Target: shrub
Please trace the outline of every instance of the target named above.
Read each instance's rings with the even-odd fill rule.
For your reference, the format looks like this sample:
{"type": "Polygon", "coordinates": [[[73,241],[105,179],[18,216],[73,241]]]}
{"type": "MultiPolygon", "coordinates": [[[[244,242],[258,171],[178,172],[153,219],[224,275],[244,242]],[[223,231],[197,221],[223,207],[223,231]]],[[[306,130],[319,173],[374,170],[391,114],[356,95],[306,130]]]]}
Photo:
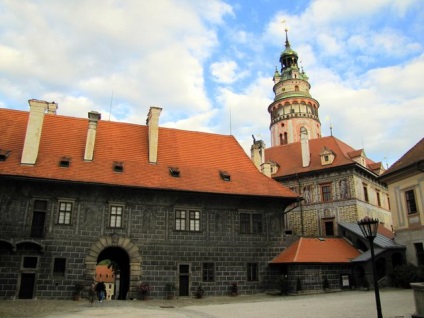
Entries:
{"type": "Polygon", "coordinates": [[[410,283],[413,282],[420,282],[424,281],[424,270],[423,266],[417,267],[413,265],[409,264],[407,265],[402,265],[396,266],[390,276],[391,276],[394,287],[411,288],[410,283]]]}

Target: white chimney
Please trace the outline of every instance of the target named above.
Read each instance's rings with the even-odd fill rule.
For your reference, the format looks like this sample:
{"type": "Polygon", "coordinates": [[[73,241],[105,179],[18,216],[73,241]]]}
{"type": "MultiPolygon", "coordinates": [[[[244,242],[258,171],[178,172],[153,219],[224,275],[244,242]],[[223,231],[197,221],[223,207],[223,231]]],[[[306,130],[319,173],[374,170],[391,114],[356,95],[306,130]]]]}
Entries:
{"type": "Polygon", "coordinates": [[[300,132],[301,145],[302,161],[302,166],[304,167],[308,167],[310,163],[310,157],[309,142],[307,129],[305,127],[301,127],[300,132]]]}
{"type": "Polygon", "coordinates": [[[57,109],[58,109],[58,105],[54,102],[50,103],[48,103],[47,108],[47,112],[48,114],[52,114],[56,115],[57,109]]]}
{"type": "Polygon", "coordinates": [[[262,165],[262,173],[266,176],[270,178],[271,178],[271,175],[272,167],[270,162],[267,162],[262,165]]]}
{"type": "Polygon", "coordinates": [[[92,111],[88,113],[88,117],[89,121],[85,148],[84,159],[86,161],[92,161],[93,159],[94,150],[96,137],[96,134],[98,122],[101,118],[101,114],[95,111],[92,111]]]}
{"type": "Polygon", "coordinates": [[[32,99],[28,101],[30,106],[30,110],[26,133],[21,160],[21,164],[34,165],[37,159],[42,130],[45,111],[50,107],[55,108],[57,104],[39,100],[32,99]]]}
{"type": "Polygon", "coordinates": [[[253,142],[253,143],[251,147],[251,159],[257,168],[261,171],[261,165],[262,165],[264,161],[264,157],[265,143],[261,140],[256,140],[252,134],[253,142]]]}
{"type": "Polygon", "coordinates": [[[148,127],[148,149],[149,163],[157,163],[158,143],[159,122],[159,118],[162,108],[152,106],[150,107],[146,123],[148,127]]]}

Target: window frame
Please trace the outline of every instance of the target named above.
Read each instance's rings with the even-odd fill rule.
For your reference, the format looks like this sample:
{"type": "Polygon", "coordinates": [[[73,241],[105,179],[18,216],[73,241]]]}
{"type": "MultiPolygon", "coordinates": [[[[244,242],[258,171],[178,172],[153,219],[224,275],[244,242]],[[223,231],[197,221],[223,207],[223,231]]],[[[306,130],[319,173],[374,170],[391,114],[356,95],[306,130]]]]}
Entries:
{"type": "Polygon", "coordinates": [[[418,212],[415,193],[414,189],[409,189],[404,192],[405,198],[405,203],[406,207],[407,215],[412,215],[418,213],[418,212]],[[412,197],[409,197],[407,193],[412,194],[412,197]]]}
{"type": "Polygon", "coordinates": [[[56,224],[61,225],[71,225],[72,223],[72,216],[74,209],[74,201],[66,200],[59,200],[58,202],[58,206],[57,210],[58,212],[56,224]],[[66,205],[65,209],[61,210],[62,205],[66,205]],[[67,209],[68,205],[70,205],[70,210],[67,209]],[[68,215],[68,219],[66,218],[68,215]],[[63,215],[63,220],[62,218],[63,215]]]}
{"type": "Polygon", "coordinates": [[[204,262],[202,265],[202,281],[205,282],[215,282],[215,263],[211,262],[204,262]]]}
{"type": "Polygon", "coordinates": [[[239,216],[239,232],[242,234],[253,234],[258,235],[263,234],[264,230],[264,226],[263,213],[256,211],[240,211],[239,216]]]}
{"type": "Polygon", "coordinates": [[[52,265],[52,275],[56,277],[64,277],[66,273],[67,265],[67,259],[63,257],[54,257],[52,265]],[[57,264],[57,260],[58,262],[59,260],[64,262],[64,264],[57,264]],[[61,269],[60,271],[56,270],[58,268],[62,268],[63,266],[63,272],[61,269]],[[60,265],[62,266],[59,266],[60,265]]]}
{"type": "Polygon", "coordinates": [[[364,201],[368,203],[369,203],[369,200],[368,185],[364,183],[362,185],[363,191],[364,201]]]}
{"type": "Polygon", "coordinates": [[[23,270],[27,270],[25,271],[32,270],[37,270],[39,266],[39,263],[40,261],[38,256],[30,255],[26,255],[22,257],[21,268],[23,270]],[[30,263],[35,260],[35,266],[26,266],[31,264],[27,264],[30,263]]]}
{"type": "Polygon", "coordinates": [[[332,183],[330,182],[328,183],[326,183],[320,184],[321,200],[321,202],[329,202],[333,201],[332,188],[332,183]],[[329,191],[325,191],[325,190],[327,187],[329,191]]]}
{"type": "Polygon", "coordinates": [[[248,262],[246,266],[246,280],[249,282],[255,282],[259,281],[259,268],[258,263],[252,262],[248,262]]]}
{"type": "Polygon", "coordinates": [[[109,204],[109,208],[108,227],[111,228],[123,228],[124,215],[125,205],[117,203],[111,203],[109,204]],[[119,226],[118,223],[118,219],[119,221],[119,226]],[[120,211],[120,213],[117,212],[120,211]]]}
{"type": "Polygon", "coordinates": [[[417,266],[419,266],[424,265],[424,248],[423,243],[419,242],[415,242],[417,243],[413,243],[414,245],[416,257],[417,262],[417,266]]]}
{"type": "Polygon", "coordinates": [[[174,230],[180,232],[201,232],[201,221],[202,213],[201,209],[195,208],[183,208],[179,207],[174,209],[174,217],[175,215],[174,224],[174,230]]]}
{"type": "Polygon", "coordinates": [[[376,189],[376,196],[377,204],[380,208],[382,206],[381,202],[381,198],[380,191],[376,189]]]}

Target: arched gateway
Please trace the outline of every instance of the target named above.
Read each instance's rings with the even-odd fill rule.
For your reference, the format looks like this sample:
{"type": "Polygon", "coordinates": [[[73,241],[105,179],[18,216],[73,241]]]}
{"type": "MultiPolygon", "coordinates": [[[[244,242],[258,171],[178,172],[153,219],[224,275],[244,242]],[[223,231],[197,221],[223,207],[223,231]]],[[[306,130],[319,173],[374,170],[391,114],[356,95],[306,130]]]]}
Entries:
{"type": "Polygon", "coordinates": [[[102,260],[107,258],[117,263],[121,271],[119,291],[119,295],[118,299],[126,299],[135,297],[137,293],[136,288],[137,284],[140,280],[141,274],[141,258],[138,247],[128,238],[115,235],[100,237],[98,241],[92,245],[85,259],[85,278],[88,285],[94,278],[97,264],[102,260]]]}

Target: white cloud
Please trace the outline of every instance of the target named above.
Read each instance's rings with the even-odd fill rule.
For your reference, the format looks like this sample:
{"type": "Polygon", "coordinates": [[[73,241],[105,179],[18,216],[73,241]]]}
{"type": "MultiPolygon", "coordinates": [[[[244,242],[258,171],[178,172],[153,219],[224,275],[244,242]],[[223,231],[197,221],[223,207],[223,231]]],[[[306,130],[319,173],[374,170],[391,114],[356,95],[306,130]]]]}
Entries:
{"type": "Polygon", "coordinates": [[[212,74],[214,80],[219,83],[230,84],[236,81],[242,75],[238,70],[238,66],[236,62],[234,61],[222,61],[220,62],[216,62],[211,64],[210,68],[211,76],[212,74]]]}

